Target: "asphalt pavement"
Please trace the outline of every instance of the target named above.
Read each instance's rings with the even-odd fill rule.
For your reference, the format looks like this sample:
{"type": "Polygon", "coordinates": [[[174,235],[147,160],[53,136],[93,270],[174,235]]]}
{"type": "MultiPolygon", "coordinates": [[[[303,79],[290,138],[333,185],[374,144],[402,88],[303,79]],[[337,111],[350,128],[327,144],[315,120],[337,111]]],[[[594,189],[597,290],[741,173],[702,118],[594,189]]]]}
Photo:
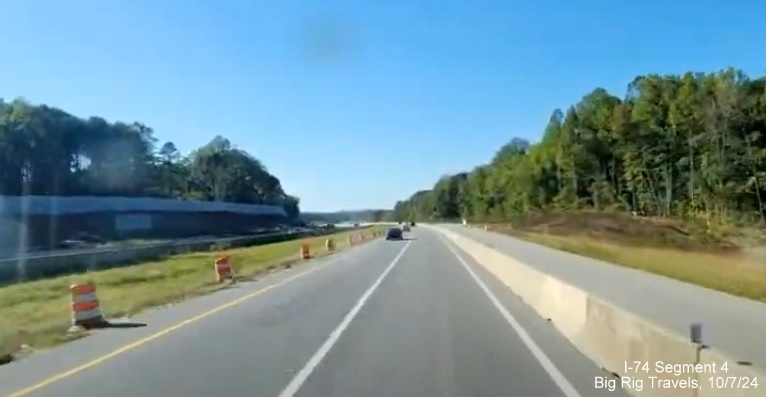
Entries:
{"type": "Polygon", "coordinates": [[[83,395],[116,397],[153,396],[175,396],[358,397],[469,397],[574,397],[627,396],[621,391],[595,390],[595,378],[607,375],[570,345],[549,323],[541,319],[505,287],[464,254],[458,253],[435,232],[415,227],[404,242],[379,240],[214,294],[146,313],[130,320],[148,324],[143,328],[103,330],[76,342],[36,354],[0,368],[0,396],[30,396],[79,397],[83,395]]]}
{"type": "Polygon", "coordinates": [[[646,318],[681,335],[689,335],[691,323],[700,323],[703,327],[703,342],[730,355],[735,359],[750,362],[766,369],[766,345],[762,342],[766,331],[766,304],[742,298],[638,270],[631,269],[530,243],[504,235],[482,230],[476,227],[469,228],[459,225],[439,225],[449,230],[485,244],[545,273],[549,274],[646,318]]]}

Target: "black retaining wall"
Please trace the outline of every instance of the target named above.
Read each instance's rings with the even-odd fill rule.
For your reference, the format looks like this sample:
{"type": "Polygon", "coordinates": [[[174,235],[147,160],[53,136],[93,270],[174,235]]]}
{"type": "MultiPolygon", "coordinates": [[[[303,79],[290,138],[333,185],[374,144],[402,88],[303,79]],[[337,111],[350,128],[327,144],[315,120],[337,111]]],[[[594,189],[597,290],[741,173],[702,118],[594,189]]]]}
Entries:
{"type": "Polygon", "coordinates": [[[280,207],[261,205],[248,205],[218,202],[207,202],[146,198],[106,197],[0,196],[0,253],[14,252],[21,247],[29,247],[30,251],[56,248],[62,241],[80,233],[94,234],[108,241],[131,239],[168,239],[212,235],[248,233],[260,228],[268,228],[287,222],[286,215],[280,207]]]}
{"type": "Polygon", "coordinates": [[[0,238],[0,249],[11,249],[23,244],[20,240],[26,232],[27,247],[54,248],[62,241],[78,233],[86,232],[111,241],[129,239],[171,239],[206,235],[241,234],[252,232],[256,229],[272,227],[285,222],[285,217],[270,215],[255,215],[207,212],[203,213],[155,212],[103,213],[95,213],[47,215],[5,216],[0,221],[3,225],[0,238]],[[118,230],[116,226],[116,218],[126,215],[142,215],[151,219],[151,229],[118,230]]]}

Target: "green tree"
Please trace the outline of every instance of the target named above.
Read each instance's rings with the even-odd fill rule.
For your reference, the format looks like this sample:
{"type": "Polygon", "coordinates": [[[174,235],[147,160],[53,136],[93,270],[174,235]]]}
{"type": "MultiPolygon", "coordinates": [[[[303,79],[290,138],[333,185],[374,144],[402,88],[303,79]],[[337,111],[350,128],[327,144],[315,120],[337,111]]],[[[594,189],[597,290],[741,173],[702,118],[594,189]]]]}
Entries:
{"type": "Polygon", "coordinates": [[[503,220],[534,211],[587,209],[628,211],[636,215],[681,218],[701,217],[709,222],[728,223],[742,221],[766,223],[766,81],[764,77],[752,79],[734,68],[717,72],[662,76],[654,74],[636,77],[629,85],[622,99],[600,88],[594,90],[564,112],[554,110],[539,142],[531,145],[518,138],[510,139],[488,163],[466,173],[441,178],[431,189],[418,192],[396,204],[394,214],[397,219],[411,218],[421,220],[462,217],[477,221],[503,220]]]}
{"type": "Polygon", "coordinates": [[[82,119],[55,108],[44,105],[34,105],[23,99],[7,102],[0,99],[0,195],[59,195],[142,196],[225,201],[241,203],[282,205],[293,218],[299,215],[299,199],[285,193],[278,178],[268,172],[264,165],[252,155],[236,148],[225,138],[218,136],[206,145],[185,156],[180,153],[173,142],[166,142],[158,148],[153,129],[141,123],[108,122],[99,116],[82,119]]]}

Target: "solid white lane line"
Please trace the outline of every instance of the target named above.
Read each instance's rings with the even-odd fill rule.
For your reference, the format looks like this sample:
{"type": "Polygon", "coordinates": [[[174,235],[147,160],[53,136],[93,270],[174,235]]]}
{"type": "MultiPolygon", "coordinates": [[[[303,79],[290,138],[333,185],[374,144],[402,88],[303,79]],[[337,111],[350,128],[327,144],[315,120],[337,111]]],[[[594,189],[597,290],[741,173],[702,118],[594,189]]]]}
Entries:
{"type": "Polygon", "coordinates": [[[519,337],[566,397],[582,397],[578,392],[534,341],[526,331],[489,289],[462,257],[440,233],[440,238],[448,248],[452,252],[474,280],[484,292],[496,308],[510,325],[519,337]]]}
{"type": "Polygon", "coordinates": [[[293,397],[298,391],[308,378],[316,367],[323,359],[331,349],[369,298],[399,261],[411,243],[409,240],[404,247],[378,278],[365,292],[336,328],[330,334],[328,338],[288,384],[279,395],[279,397],[293,397]]]}

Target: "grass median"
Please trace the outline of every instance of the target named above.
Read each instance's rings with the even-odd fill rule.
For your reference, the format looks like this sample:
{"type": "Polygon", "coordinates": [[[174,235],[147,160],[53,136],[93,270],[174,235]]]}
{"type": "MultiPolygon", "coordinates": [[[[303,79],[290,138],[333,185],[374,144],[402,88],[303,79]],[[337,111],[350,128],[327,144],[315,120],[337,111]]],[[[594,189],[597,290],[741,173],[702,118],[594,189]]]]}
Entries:
{"type": "Polygon", "coordinates": [[[362,233],[369,240],[373,232],[383,230],[378,225],[368,228],[258,246],[226,250],[221,252],[203,252],[187,254],[131,266],[31,282],[0,288],[0,359],[23,344],[35,348],[47,347],[73,339],[65,332],[71,325],[68,288],[71,283],[93,281],[98,289],[98,296],[104,315],[111,318],[135,314],[145,309],[179,301],[212,292],[225,286],[216,282],[213,261],[224,252],[230,256],[237,279],[246,280],[299,262],[299,245],[308,242],[312,257],[321,257],[329,254],[325,248],[325,242],[329,237],[335,241],[336,251],[349,246],[348,236],[362,233]]]}
{"type": "Polygon", "coordinates": [[[704,252],[682,251],[675,249],[627,246],[599,241],[586,237],[568,237],[534,234],[526,234],[521,237],[526,240],[561,250],[606,261],[627,267],[643,270],[668,277],[750,299],[766,302],[766,265],[757,263],[748,257],[739,255],[724,255],[704,252]]]}
{"type": "Polygon", "coordinates": [[[513,225],[493,225],[493,230],[553,248],[613,263],[622,266],[642,270],[746,298],[766,302],[766,251],[761,250],[763,243],[750,238],[750,243],[744,244],[741,230],[714,233],[698,229],[693,225],[665,220],[637,219],[601,214],[555,214],[513,225]]]}

